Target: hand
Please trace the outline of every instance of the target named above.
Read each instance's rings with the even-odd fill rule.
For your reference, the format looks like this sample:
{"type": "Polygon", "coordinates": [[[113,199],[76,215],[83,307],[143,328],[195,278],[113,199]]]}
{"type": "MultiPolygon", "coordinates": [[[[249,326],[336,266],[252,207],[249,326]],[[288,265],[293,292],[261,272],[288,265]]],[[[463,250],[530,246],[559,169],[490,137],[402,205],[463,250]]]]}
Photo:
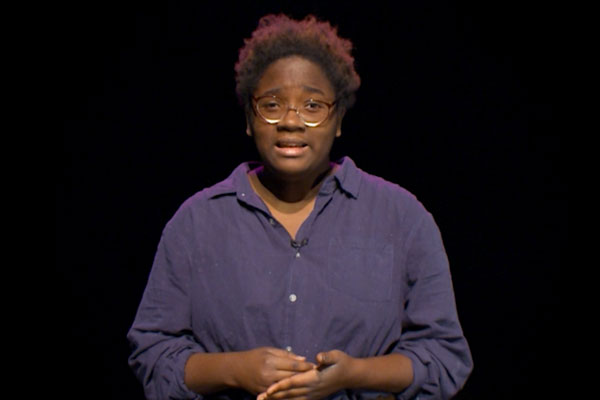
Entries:
{"type": "Polygon", "coordinates": [[[338,350],[331,350],[333,351],[318,353],[317,358],[318,364],[317,368],[299,374],[293,375],[278,382],[272,385],[264,392],[257,397],[257,400],[276,400],[294,398],[310,400],[313,399],[320,399],[347,387],[352,380],[351,376],[355,359],[343,352],[338,350]]]}
{"type": "Polygon", "coordinates": [[[284,379],[292,377],[296,374],[301,373],[315,369],[317,365],[305,361],[305,357],[299,356],[285,350],[271,347],[262,347],[255,349],[237,353],[238,360],[235,364],[237,386],[255,394],[265,392],[271,385],[284,379]]]}

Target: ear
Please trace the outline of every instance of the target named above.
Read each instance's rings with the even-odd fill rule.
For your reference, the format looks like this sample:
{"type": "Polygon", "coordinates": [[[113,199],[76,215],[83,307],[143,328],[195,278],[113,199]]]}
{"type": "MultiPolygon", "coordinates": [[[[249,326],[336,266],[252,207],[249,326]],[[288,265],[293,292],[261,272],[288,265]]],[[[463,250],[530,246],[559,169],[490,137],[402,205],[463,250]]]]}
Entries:
{"type": "Polygon", "coordinates": [[[246,119],[246,134],[250,137],[252,137],[251,121],[249,116],[247,114],[246,119]]]}
{"type": "Polygon", "coordinates": [[[338,112],[337,120],[336,123],[337,123],[335,136],[336,138],[341,136],[342,132],[341,131],[341,127],[343,118],[345,115],[346,111],[347,110],[343,109],[338,112]]]}

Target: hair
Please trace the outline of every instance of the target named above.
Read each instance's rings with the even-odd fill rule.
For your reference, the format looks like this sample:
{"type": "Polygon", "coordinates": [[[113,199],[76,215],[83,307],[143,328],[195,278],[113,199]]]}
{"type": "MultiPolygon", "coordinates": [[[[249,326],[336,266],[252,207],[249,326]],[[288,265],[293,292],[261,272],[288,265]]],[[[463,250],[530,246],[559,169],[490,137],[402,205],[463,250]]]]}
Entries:
{"type": "Polygon", "coordinates": [[[251,109],[251,97],[259,81],[267,67],[279,59],[291,56],[300,56],[318,64],[323,70],[330,81],[335,91],[338,110],[345,110],[351,107],[355,101],[355,93],[360,85],[360,78],[354,67],[354,59],[351,54],[352,46],[352,41],[338,37],[337,27],[332,27],[329,22],[317,20],[315,16],[309,15],[302,20],[295,20],[283,14],[276,15],[270,14],[262,17],[259,21],[257,29],[252,33],[252,37],[244,40],[244,45],[239,51],[239,59],[235,66],[236,78],[236,90],[240,103],[248,114],[251,109]]]}

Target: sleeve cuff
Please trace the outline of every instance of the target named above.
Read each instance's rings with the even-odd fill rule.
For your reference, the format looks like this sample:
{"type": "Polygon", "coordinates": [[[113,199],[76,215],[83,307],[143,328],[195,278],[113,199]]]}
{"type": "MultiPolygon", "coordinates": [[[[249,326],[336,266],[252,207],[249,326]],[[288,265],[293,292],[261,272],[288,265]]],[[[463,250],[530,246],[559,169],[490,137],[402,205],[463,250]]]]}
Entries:
{"type": "Polygon", "coordinates": [[[176,355],[176,359],[173,364],[173,368],[172,372],[176,386],[175,390],[176,398],[185,399],[202,399],[203,397],[199,394],[189,389],[185,383],[185,366],[190,356],[203,350],[196,348],[188,348],[183,349],[176,355]]]}
{"type": "Polygon", "coordinates": [[[397,399],[400,400],[404,400],[413,399],[420,391],[423,385],[427,381],[428,372],[427,368],[421,360],[418,355],[411,351],[405,350],[398,350],[394,352],[404,355],[409,358],[411,361],[413,373],[413,381],[405,390],[398,394],[397,399]]]}

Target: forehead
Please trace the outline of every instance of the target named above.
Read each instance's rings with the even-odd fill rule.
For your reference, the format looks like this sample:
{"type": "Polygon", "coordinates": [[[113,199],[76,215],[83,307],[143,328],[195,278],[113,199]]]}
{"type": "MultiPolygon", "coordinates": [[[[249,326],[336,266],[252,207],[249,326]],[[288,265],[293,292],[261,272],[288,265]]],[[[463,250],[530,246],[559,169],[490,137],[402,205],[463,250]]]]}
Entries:
{"type": "Polygon", "coordinates": [[[284,94],[292,92],[320,93],[325,96],[334,97],[334,90],[332,85],[320,65],[299,56],[292,56],[277,60],[267,67],[260,79],[255,90],[255,95],[259,96],[267,94],[284,94]]]}

